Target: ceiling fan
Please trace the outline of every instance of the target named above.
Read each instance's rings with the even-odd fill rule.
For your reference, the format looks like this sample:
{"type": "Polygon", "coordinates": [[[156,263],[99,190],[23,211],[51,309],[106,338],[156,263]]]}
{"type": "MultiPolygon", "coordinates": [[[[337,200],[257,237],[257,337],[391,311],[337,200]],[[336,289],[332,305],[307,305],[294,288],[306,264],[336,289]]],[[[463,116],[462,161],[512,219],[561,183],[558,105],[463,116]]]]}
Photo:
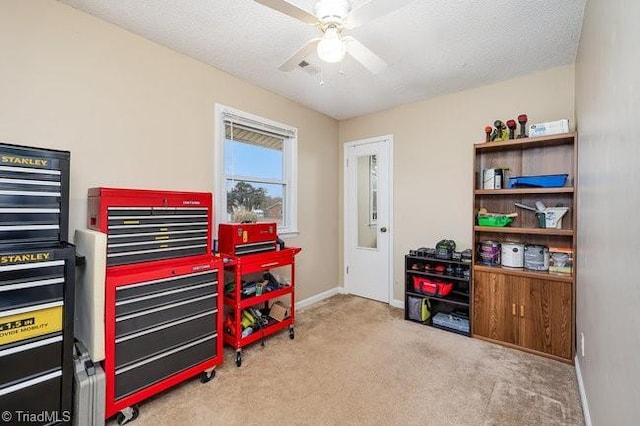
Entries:
{"type": "Polygon", "coordinates": [[[283,71],[288,72],[293,70],[301,63],[315,50],[321,60],[330,63],[340,62],[347,53],[371,72],[377,74],[383,71],[387,66],[386,62],[353,37],[343,35],[344,31],[352,29],[402,7],[409,0],[401,1],[382,1],[370,0],[362,6],[352,10],[348,0],[321,0],[316,3],[312,14],[284,0],[255,0],[256,2],[310,25],[315,26],[323,33],[322,37],[313,38],[277,68],[283,71]]]}

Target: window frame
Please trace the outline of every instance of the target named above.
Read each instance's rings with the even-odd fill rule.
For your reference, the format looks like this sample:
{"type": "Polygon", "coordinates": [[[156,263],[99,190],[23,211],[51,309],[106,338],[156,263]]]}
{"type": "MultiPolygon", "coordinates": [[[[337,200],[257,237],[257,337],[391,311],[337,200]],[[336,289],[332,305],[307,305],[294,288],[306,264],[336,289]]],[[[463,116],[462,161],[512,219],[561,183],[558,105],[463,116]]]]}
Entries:
{"type": "MultiPolygon", "coordinates": [[[[299,235],[297,216],[297,144],[297,128],[262,117],[220,104],[215,103],[215,112],[214,169],[214,210],[217,223],[222,223],[222,218],[226,217],[227,194],[226,189],[226,179],[224,163],[225,122],[231,121],[233,123],[277,134],[283,137],[283,172],[285,191],[283,195],[283,215],[287,220],[287,226],[278,225],[278,235],[285,238],[299,235]]],[[[214,232],[217,239],[217,227],[214,227],[214,232]]]]}

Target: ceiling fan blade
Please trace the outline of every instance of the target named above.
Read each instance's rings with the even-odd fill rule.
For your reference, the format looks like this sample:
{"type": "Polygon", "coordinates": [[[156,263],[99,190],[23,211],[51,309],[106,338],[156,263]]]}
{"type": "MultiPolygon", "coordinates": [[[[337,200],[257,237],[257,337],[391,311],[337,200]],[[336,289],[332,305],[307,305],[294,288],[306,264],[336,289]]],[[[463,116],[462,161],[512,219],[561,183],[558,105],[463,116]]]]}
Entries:
{"type": "Polygon", "coordinates": [[[321,38],[314,38],[307,43],[282,64],[278,68],[278,69],[285,72],[289,72],[294,70],[301,62],[315,50],[320,39],[321,38]]]}
{"type": "Polygon", "coordinates": [[[346,43],[346,51],[355,59],[371,72],[374,74],[379,74],[387,68],[387,63],[357,40],[352,37],[344,37],[343,39],[346,43]]]}
{"type": "Polygon", "coordinates": [[[345,28],[356,28],[368,22],[390,13],[405,6],[407,4],[414,0],[397,0],[393,1],[387,0],[371,0],[359,8],[358,8],[350,12],[345,18],[345,28]]]}
{"type": "Polygon", "coordinates": [[[256,2],[282,13],[289,16],[299,20],[310,25],[315,25],[318,23],[318,19],[312,14],[298,7],[291,4],[284,0],[255,0],[256,2]]]}

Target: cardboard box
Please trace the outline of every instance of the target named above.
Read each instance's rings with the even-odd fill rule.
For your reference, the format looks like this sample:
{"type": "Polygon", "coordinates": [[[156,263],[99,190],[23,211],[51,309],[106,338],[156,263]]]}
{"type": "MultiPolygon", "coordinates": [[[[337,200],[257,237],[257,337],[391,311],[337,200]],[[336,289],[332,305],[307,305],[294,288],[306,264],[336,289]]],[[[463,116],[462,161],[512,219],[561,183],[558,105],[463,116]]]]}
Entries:
{"type": "Polygon", "coordinates": [[[270,317],[278,321],[282,321],[289,316],[289,307],[286,307],[281,301],[277,301],[272,303],[270,307],[269,316],[270,317]]]}
{"type": "Polygon", "coordinates": [[[573,249],[564,247],[549,247],[549,272],[571,274],[573,267],[573,249]]]}
{"type": "Polygon", "coordinates": [[[529,137],[545,136],[549,135],[560,134],[569,132],[569,125],[567,119],[563,119],[561,120],[532,124],[529,127],[529,137]]]}

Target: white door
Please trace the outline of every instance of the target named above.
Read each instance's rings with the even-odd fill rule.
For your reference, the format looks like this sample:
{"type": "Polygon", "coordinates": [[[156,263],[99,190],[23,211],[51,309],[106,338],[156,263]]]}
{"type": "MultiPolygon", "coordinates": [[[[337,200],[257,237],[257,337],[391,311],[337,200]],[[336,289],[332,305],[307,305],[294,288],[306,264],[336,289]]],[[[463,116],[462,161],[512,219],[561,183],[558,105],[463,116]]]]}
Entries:
{"type": "Polygon", "coordinates": [[[391,224],[391,179],[392,173],[391,152],[392,136],[369,139],[345,143],[345,162],[344,166],[345,186],[345,236],[345,289],[347,293],[389,303],[393,301],[393,286],[391,252],[392,233],[391,224]]]}

